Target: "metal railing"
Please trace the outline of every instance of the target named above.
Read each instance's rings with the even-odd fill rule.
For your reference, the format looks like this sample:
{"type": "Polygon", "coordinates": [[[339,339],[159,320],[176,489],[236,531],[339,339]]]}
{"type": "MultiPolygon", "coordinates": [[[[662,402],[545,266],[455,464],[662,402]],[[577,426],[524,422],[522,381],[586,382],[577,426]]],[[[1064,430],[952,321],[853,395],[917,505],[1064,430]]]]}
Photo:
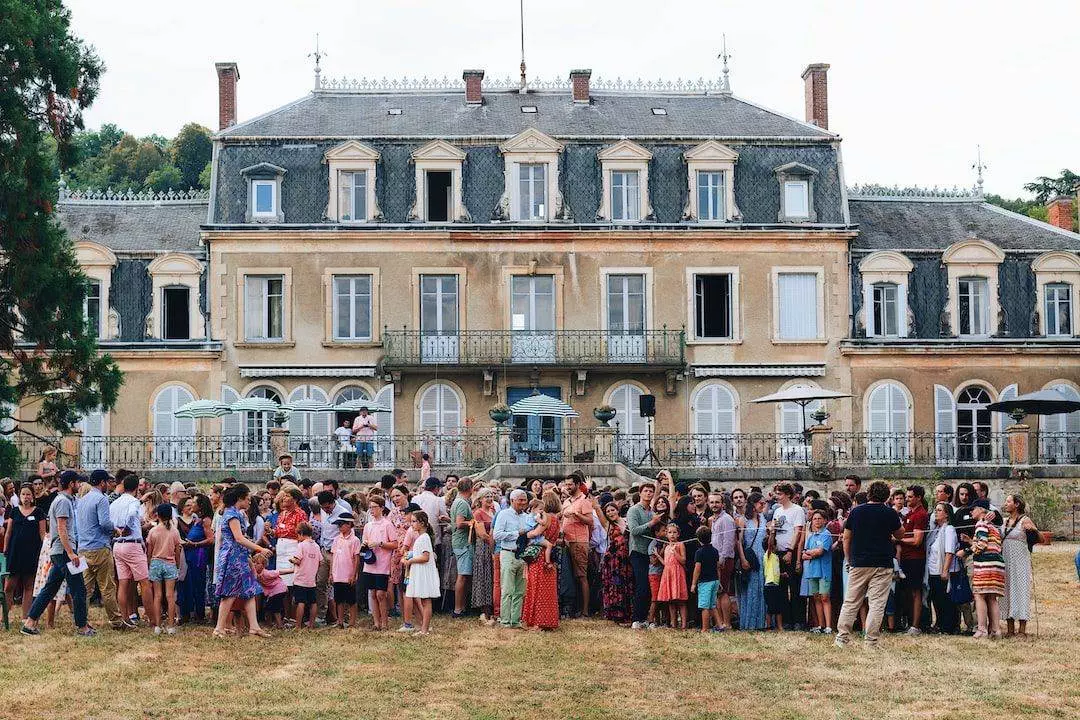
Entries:
{"type": "MultiPolygon", "coordinates": [[[[661,434],[621,434],[616,430],[551,428],[533,429],[505,427],[498,430],[459,428],[436,433],[374,436],[369,457],[358,458],[355,446],[344,445],[331,436],[289,435],[287,448],[300,468],[350,469],[362,464],[375,468],[416,467],[425,452],[434,467],[483,468],[495,463],[595,463],[618,462],[631,467],[677,466],[699,467],[811,466],[815,461],[808,438],[801,433],[661,434]]],[[[233,436],[85,436],[78,444],[78,465],[85,469],[99,467],[141,469],[235,469],[272,467],[277,463],[266,435],[253,434],[233,436]]],[[[832,432],[827,438],[826,460],[836,466],[900,465],[958,466],[1011,464],[1006,433],[866,433],[832,432]]],[[[1052,433],[1039,435],[1033,464],[1080,464],[1080,433],[1052,433]]],[[[35,469],[46,446],[66,447],[59,439],[51,442],[23,435],[13,436],[25,470],[35,469]]],[[[70,457],[61,457],[61,464],[70,464],[70,457]]]]}
{"type": "Polygon", "coordinates": [[[494,330],[436,334],[423,331],[385,329],[383,338],[385,347],[385,365],[390,366],[456,365],[466,366],[519,364],[538,365],[605,365],[609,364],[679,366],[685,365],[685,332],[681,330],[652,330],[633,332],[593,330],[516,331],[494,330]]]}

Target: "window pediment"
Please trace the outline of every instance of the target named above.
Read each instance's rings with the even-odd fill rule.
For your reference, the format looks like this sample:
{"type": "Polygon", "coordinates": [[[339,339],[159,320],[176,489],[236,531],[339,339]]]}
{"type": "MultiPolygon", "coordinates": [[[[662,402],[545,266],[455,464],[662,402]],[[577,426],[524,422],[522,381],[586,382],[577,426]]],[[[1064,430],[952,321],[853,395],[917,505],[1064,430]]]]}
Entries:
{"type": "Polygon", "coordinates": [[[380,153],[373,148],[365,144],[355,140],[351,140],[332,148],[324,154],[324,160],[328,162],[335,161],[347,161],[351,160],[370,161],[377,161],[380,157],[380,153]]]}
{"type": "Polygon", "coordinates": [[[288,171],[285,169],[267,162],[263,162],[242,169],[239,173],[246,178],[280,178],[288,171]]]}
{"type": "Polygon", "coordinates": [[[177,253],[169,253],[157,257],[148,265],[148,272],[152,275],[201,275],[202,265],[195,259],[188,255],[177,253]]]}
{"type": "Polygon", "coordinates": [[[738,158],[738,153],[732,149],[715,141],[710,140],[700,144],[684,153],[684,156],[687,161],[714,161],[726,163],[735,162],[738,158]]]}
{"type": "Polygon", "coordinates": [[[809,166],[796,162],[791,162],[774,168],[774,173],[781,176],[804,177],[811,177],[818,174],[818,170],[809,166]]]}
{"type": "Polygon", "coordinates": [[[859,263],[860,274],[881,273],[910,273],[913,269],[913,264],[904,254],[894,251],[878,251],[870,254],[859,263]]]}
{"type": "Polygon", "coordinates": [[[528,128],[500,145],[499,148],[502,153],[557,153],[563,150],[563,144],[544,133],[534,128],[528,128]]]}
{"type": "Polygon", "coordinates": [[[466,158],[466,153],[452,144],[442,140],[435,140],[428,143],[414,151],[411,156],[413,160],[441,160],[462,161],[466,158]]]}
{"type": "Polygon", "coordinates": [[[953,244],[943,252],[942,263],[950,264],[987,265],[992,264],[996,265],[1002,263],[1005,256],[1002,250],[992,243],[976,238],[969,238],[953,244]]]}
{"type": "Polygon", "coordinates": [[[76,258],[78,263],[81,267],[115,267],[117,263],[116,256],[110,249],[103,245],[92,241],[81,241],[76,244],[75,249],[76,258]]]}
{"type": "Polygon", "coordinates": [[[1032,265],[1033,270],[1038,273],[1073,273],[1080,272],[1080,257],[1072,253],[1061,251],[1052,251],[1039,256],[1035,260],[1032,265]]]}
{"type": "Polygon", "coordinates": [[[627,139],[623,139],[617,143],[607,147],[600,151],[597,156],[600,161],[648,161],[652,159],[652,153],[645,148],[627,139]]]}

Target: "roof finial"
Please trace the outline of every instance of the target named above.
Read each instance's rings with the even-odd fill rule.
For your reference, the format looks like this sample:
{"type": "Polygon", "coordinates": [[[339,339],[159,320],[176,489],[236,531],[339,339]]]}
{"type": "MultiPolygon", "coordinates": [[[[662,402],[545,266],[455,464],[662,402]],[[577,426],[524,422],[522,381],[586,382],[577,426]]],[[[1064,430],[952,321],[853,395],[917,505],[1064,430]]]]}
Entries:
{"type": "Polygon", "coordinates": [[[525,50],[524,15],[524,0],[519,0],[519,16],[520,20],[521,50],[520,77],[519,93],[525,93],[527,89],[526,73],[525,50]]]}
{"type": "Polygon", "coordinates": [[[320,60],[327,55],[325,52],[320,51],[319,42],[319,34],[316,32],[316,44],[314,53],[309,53],[307,57],[315,59],[315,65],[314,69],[315,77],[315,90],[321,89],[321,75],[320,60]]]}
{"type": "Polygon", "coordinates": [[[974,190],[977,197],[983,197],[984,193],[983,190],[984,181],[983,176],[983,172],[988,166],[983,163],[981,155],[981,145],[977,145],[977,162],[971,167],[977,171],[977,178],[974,190]]]}
{"type": "Polygon", "coordinates": [[[729,71],[728,62],[731,56],[726,47],[726,34],[722,34],[722,50],[718,57],[722,62],[722,75],[719,93],[730,95],[732,92],[729,79],[729,71]]]}

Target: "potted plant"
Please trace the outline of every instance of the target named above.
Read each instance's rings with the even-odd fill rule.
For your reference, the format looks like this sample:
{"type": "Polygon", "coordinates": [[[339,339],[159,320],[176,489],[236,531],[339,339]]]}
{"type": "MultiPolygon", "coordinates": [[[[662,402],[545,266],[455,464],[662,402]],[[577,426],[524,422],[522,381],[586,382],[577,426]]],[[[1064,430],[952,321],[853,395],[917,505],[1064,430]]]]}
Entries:
{"type": "Polygon", "coordinates": [[[603,405],[593,409],[594,418],[600,422],[601,426],[608,427],[611,420],[616,416],[617,412],[616,408],[610,405],[603,405]]]}
{"type": "Polygon", "coordinates": [[[511,415],[509,407],[504,403],[500,403],[491,407],[488,414],[492,421],[501,426],[510,419],[511,415]]]}
{"type": "Polygon", "coordinates": [[[1026,505],[1026,513],[1039,529],[1042,544],[1050,544],[1054,530],[1061,526],[1070,503],[1069,496],[1076,489],[1068,486],[1057,486],[1045,480],[1038,480],[1024,483],[1021,492],[1026,505]]]}

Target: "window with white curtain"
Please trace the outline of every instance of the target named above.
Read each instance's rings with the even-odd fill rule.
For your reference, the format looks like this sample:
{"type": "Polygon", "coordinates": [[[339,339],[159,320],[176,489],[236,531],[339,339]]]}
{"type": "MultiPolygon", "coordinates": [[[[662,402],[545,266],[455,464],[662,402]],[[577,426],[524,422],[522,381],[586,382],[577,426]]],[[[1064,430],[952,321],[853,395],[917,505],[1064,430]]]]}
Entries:
{"type": "Polygon", "coordinates": [[[1045,323],[1047,336],[1069,336],[1073,335],[1071,304],[1071,284],[1065,283],[1050,283],[1044,286],[1045,302],[1045,323]]]}
{"type": "Polygon", "coordinates": [[[364,221],[368,219],[367,206],[367,171],[339,171],[338,180],[338,205],[341,222],[364,221]]]}
{"type": "Polygon", "coordinates": [[[639,172],[635,171],[611,171],[611,213],[613,221],[620,221],[635,222],[640,220],[640,205],[639,172]]]}
{"type": "Polygon", "coordinates": [[[372,337],[372,279],[370,275],[361,275],[357,276],[333,276],[334,298],[334,340],[370,341],[372,337]]]}
{"type": "Polygon", "coordinates": [[[547,220],[546,175],[547,165],[543,163],[518,163],[519,178],[518,215],[518,220],[547,220]]]}
{"type": "Polygon", "coordinates": [[[810,214],[809,185],[808,180],[787,180],[783,182],[784,190],[784,212],[786,217],[790,219],[808,219],[810,214]]]}
{"type": "Polygon", "coordinates": [[[273,276],[245,276],[245,339],[251,341],[275,341],[283,339],[284,280],[281,275],[273,276]]]}
{"type": "Polygon", "coordinates": [[[779,325],[777,335],[780,340],[813,340],[819,338],[820,330],[818,326],[818,273],[783,272],[777,274],[778,314],[779,325]]]}

